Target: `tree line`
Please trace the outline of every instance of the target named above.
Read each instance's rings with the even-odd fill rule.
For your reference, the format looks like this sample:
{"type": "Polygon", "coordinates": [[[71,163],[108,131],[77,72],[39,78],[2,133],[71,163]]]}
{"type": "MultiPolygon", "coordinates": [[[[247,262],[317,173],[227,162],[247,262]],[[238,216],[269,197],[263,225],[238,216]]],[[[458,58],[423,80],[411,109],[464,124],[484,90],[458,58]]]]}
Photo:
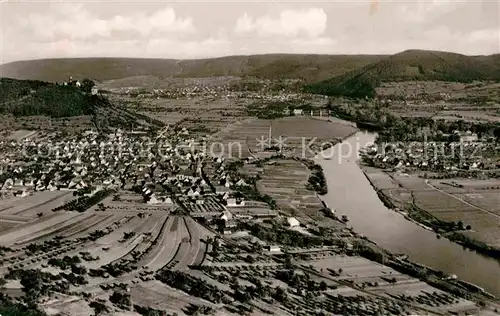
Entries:
{"type": "Polygon", "coordinates": [[[93,115],[95,107],[109,105],[109,101],[101,96],[91,94],[94,83],[89,79],[85,79],[80,87],[68,85],[65,86],[61,85],[38,81],[18,80],[2,78],[0,81],[0,114],[4,114],[18,116],[47,116],[55,118],[69,117],[87,115],[93,115]]]}

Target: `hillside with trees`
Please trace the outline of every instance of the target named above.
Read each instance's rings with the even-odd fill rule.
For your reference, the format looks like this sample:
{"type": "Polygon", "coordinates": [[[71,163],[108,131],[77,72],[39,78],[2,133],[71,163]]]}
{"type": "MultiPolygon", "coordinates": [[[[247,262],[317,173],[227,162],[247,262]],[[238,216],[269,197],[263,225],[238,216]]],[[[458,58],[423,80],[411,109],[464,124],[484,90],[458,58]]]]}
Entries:
{"type": "Polygon", "coordinates": [[[352,97],[373,97],[375,93],[375,88],[379,86],[381,82],[394,82],[418,80],[423,81],[442,81],[467,83],[477,80],[485,80],[500,81],[500,55],[482,56],[467,56],[453,53],[416,50],[409,50],[394,55],[377,62],[345,74],[305,86],[305,91],[313,93],[328,95],[340,95],[352,97]]]}
{"type": "Polygon", "coordinates": [[[95,106],[103,106],[107,105],[107,100],[99,96],[89,94],[93,84],[90,80],[84,80],[81,87],[59,85],[41,81],[19,80],[4,78],[0,78],[0,114],[4,114],[18,116],[33,116],[38,115],[56,118],[86,115],[93,115],[95,106]]]}
{"type": "Polygon", "coordinates": [[[23,61],[8,63],[0,66],[0,73],[5,77],[20,79],[27,79],[49,81],[63,81],[71,75],[80,78],[92,78],[97,81],[102,81],[141,76],[150,76],[160,78],[176,77],[181,78],[194,78],[223,76],[254,77],[268,79],[285,78],[302,79],[309,82],[319,81],[357,69],[382,59],[384,55],[305,55],[283,54],[271,54],[267,55],[231,56],[218,58],[189,60],[159,59],[124,58],[84,58],[50,59],[23,61]]]}
{"type": "Polygon", "coordinates": [[[426,81],[471,82],[477,80],[500,80],[500,54],[488,56],[469,56],[446,52],[418,50],[408,50],[391,56],[383,55],[313,55],[279,54],[222,57],[218,58],[187,60],[127,58],[86,58],[52,59],[13,62],[0,66],[0,72],[3,76],[13,78],[59,82],[71,75],[80,78],[93,78],[98,81],[125,80],[129,78],[132,83],[145,81],[150,83],[159,82],[167,78],[188,78],[233,77],[279,80],[288,79],[299,79],[306,92],[328,95],[339,95],[353,97],[374,97],[375,89],[381,82],[426,81]]]}

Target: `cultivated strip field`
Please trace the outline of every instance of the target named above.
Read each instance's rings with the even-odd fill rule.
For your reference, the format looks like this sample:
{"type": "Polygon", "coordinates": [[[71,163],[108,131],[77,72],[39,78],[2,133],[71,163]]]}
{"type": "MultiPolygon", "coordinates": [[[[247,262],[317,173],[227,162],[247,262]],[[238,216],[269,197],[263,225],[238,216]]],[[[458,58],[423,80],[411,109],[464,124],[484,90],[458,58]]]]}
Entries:
{"type": "Polygon", "coordinates": [[[234,124],[227,129],[219,133],[212,137],[213,142],[223,143],[224,145],[222,150],[213,145],[214,151],[219,149],[219,153],[228,156],[237,157],[241,148],[242,158],[248,157],[251,152],[263,151],[261,140],[267,139],[271,128],[272,135],[273,140],[270,145],[275,145],[275,138],[278,139],[281,135],[283,142],[283,149],[294,153],[302,157],[302,151],[306,157],[314,157],[314,153],[309,151],[309,147],[314,151],[320,149],[322,143],[344,138],[355,132],[356,128],[349,125],[319,120],[303,116],[305,117],[288,117],[276,120],[271,120],[251,119],[234,124]]]}
{"type": "Polygon", "coordinates": [[[58,226],[62,226],[66,221],[77,218],[82,214],[71,212],[66,212],[64,213],[59,213],[52,217],[45,219],[38,220],[34,222],[29,223],[20,227],[16,227],[13,231],[2,232],[0,240],[0,245],[10,246],[19,241],[28,238],[33,234],[37,234],[43,232],[51,231],[56,230],[58,226]]]}
{"type": "Polygon", "coordinates": [[[145,306],[158,306],[155,308],[183,314],[183,309],[191,304],[201,305],[213,307],[218,306],[205,300],[200,300],[199,298],[195,298],[173,288],[167,286],[158,281],[154,281],[141,285],[133,286],[130,291],[132,299],[140,303],[145,306]]]}
{"type": "Polygon", "coordinates": [[[37,220],[41,215],[45,221],[57,215],[49,211],[68,202],[74,199],[71,191],[56,191],[52,192],[38,192],[34,195],[22,198],[18,197],[2,200],[0,200],[0,234],[7,234],[9,230],[14,229],[14,230],[21,229],[22,225],[37,220]]]}
{"type": "MultiPolygon", "coordinates": [[[[389,298],[400,298],[401,293],[416,300],[416,305],[425,306],[434,305],[443,311],[461,311],[474,309],[474,303],[470,301],[453,297],[419,280],[400,273],[390,268],[361,257],[351,257],[343,255],[337,255],[319,254],[311,260],[302,263],[306,265],[312,265],[318,270],[327,271],[333,280],[345,281],[369,290],[370,293],[380,294],[389,298]]],[[[353,293],[352,290],[344,287],[339,287],[335,292],[342,291],[342,295],[346,295],[345,289],[355,295],[359,295],[359,293],[353,293]]]]}
{"type": "Polygon", "coordinates": [[[494,247],[500,247],[500,229],[500,189],[500,182],[495,180],[425,180],[414,175],[398,174],[388,174],[376,169],[363,167],[371,182],[387,196],[402,207],[414,205],[442,221],[455,223],[462,222],[464,226],[470,228],[459,232],[494,247]]]}
{"type": "Polygon", "coordinates": [[[288,160],[279,160],[275,161],[271,164],[264,165],[264,171],[261,180],[257,182],[259,191],[272,197],[283,209],[296,213],[297,216],[304,214],[307,216],[315,216],[322,207],[321,202],[314,191],[307,190],[306,185],[310,175],[310,171],[302,164],[298,161],[290,159],[288,160]]]}
{"type": "Polygon", "coordinates": [[[85,225],[86,227],[77,230],[73,230],[66,235],[64,235],[68,238],[76,239],[85,237],[90,233],[94,231],[103,231],[111,226],[115,223],[123,222],[134,217],[128,217],[124,215],[110,214],[99,214],[99,220],[96,224],[90,225],[85,225]]]}
{"type": "Polygon", "coordinates": [[[116,260],[112,263],[127,262],[131,262],[135,258],[139,256],[148,249],[153,239],[157,237],[161,229],[162,224],[167,220],[167,215],[163,216],[149,216],[144,226],[134,229],[135,234],[140,234],[141,239],[139,243],[128,253],[124,256],[118,260],[116,260]]]}
{"type": "MultiPolygon", "coordinates": [[[[6,254],[0,266],[0,270],[6,273],[8,267],[18,269],[29,265],[31,268],[54,274],[65,272],[61,267],[52,266],[49,260],[54,259],[81,257],[92,258],[79,262],[86,269],[95,271],[109,266],[136,267],[115,278],[93,277],[88,279],[90,283],[83,285],[71,284],[72,291],[85,291],[93,294],[94,298],[102,297],[106,299],[107,294],[103,287],[123,282],[129,285],[132,297],[136,297],[137,302],[154,303],[161,299],[166,310],[182,312],[184,308],[193,304],[215,307],[212,303],[188,295],[180,291],[171,289],[160,282],[150,282],[140,281],[144,272],[158,271],[167,268],[186,271],[193,265],[201,265],[206,256],[207,246],[204,240],[213,234],[188,216],[169,215],[169,212],[143,212],[137,211],[131,216],[128,211],[122,214],[115,211],[91,210],[83,213],[63,211],[51,212],[22,225],[23,230],[15,229],[0,232],[3,245],[13,247],[13,251],[6,254]],[[41,252],[27,253],[26,246],[38,245],[42,247],[50,247],[56,238],[60,244],[41,252]],[[96,232],[101,232],[96,238],[88,238],[96,232]]],[[[68,296],[67,300],[63,298],[46,302],[44,306],[50,311],[70,311],[71,315],[83,315],[89,310],[77,308],[83,300],[68,296]]]]}
{"type": "Polygon", "coordinates": [[[9,135],[6,139],[11,140],[21,140],[26,138],[35,136],[37,132],[36,131],[24,130],[17,130],[9,135]]]}
{"type": "Polygon", "coordinates": [[[99,217],[93,214],[76,214],[78,215],[66,220],[58,223],[54,225],[33,233],[20,239],[16,240],[16,245],[18,246],[29,243],[35,242],[42,242],[46,240],[50,240],[55,237],[66,231],[77,230],[83,226],[85,227],[90,226],[91,223],[95,222],[95,218],[99,219],[99,217]]]}
{"type": "Polygon", "coordinates": [[[21,200],[15,199],[11,201],[11,200],[0,201],[0,209],[6,209],[0,213],[0,216],[7,215],[16,215],[24,217],[36,217],[38,213],[46,213],[57,207],[65,204],[75,198],[72,191],[55,191],[51,192],[38,192],[31,196],[26,197],[21,200]]]}
{"type": "Polygon", "coordinates": [[[173,217],[169,217],[166,225],[160,234],[157,242],[154,248],[144,261],[146,261],[143,265],[147,267],[150,270],[155,271],[160,269],[171,261],[179,244],[181,240],[178,233],[179,217],[173,217]]]}

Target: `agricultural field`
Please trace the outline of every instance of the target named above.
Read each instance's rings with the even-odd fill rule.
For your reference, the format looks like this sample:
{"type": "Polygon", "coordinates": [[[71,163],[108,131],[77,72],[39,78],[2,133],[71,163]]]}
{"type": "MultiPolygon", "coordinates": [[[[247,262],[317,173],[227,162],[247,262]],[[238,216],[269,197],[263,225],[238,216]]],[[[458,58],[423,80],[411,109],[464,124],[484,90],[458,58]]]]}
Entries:
{"type": "Polygon", "coordinates": [[[473,123],[484,122],[500,122],[500,108],[494,105],[482,108],[483,107],[465,107],[461,104],[455,105],[442,101],[435,104],[414,104],[406,105],[408,104],[393,105],[390,109],[392,114],[401,117],[424,117],[431,118],[435,120],[456,121],[475,122],[473,123]],[[446,111],[442,109],[446,107],[446,111]]]}
{"type": "Polygon", "coordinates": [[[119,201],[112,200],[115,198],[113,197],[107,197],[101,202],[102,206],[92,206],[89,210],[99,211],[103,210],[104,211],[112,213],[128,214],[135,215],[139,212],[147,213],[154,212],[168,213],[173,212],[178,208],[175,204],[147,204],[143,203],[143,198],[140,196],[128,194],[125,195],[121,194],[117,194],[119,201]]]}
{"type": "Polygon", "coordinates": [[[383,83],[380,87],[376,88],[377,95],[383,96],[404,95],[409,96],[417,94],[421,94],[426,93],[431,95],[436,94],[438,95],[447,92],[452,93],[456,93],[464,90],[467,86],[466,84],[460,83],[437,81],[431,81],[427,82],[423,81],[410,81],[406,82],[389,82],[383,83]]]}
{"type": "Polygon", "coordinates": [[[452,121],[461,120],[469,122],[500,122],[500,108],[492,109],[481,111],[441,111],[432,116],[434,120],[442,119],[448,121],[452,121]]]}
{"type": "Polygon", "coordinates": [[[135,98],[124,95],[113,95],[112,98],[119,102],[124,103],[127,109],[155,120],[161,121],[165,125],[182,127],[187,129],[191,136],[204,136],[212,134],[224,129],[228,125],[247,118],[245,106],[249,101],[242,99],[216,98],[195,96],[191,98],[171,99],[147,97],[148,98],[135,98]]]}
{"type": "Polygon", "coordinates": [[[173,313],[184,314],[184,312],[191,304],[196,305],[208,306],[215,309],[221,306],[190,296],[183,292],[170,287],[158,281],[151,281],[140,285],[135,285],[130,288],[131,299],[138,304],[142,306],[154,306],[156,309],[169,311],[173,313]]]}
{"type": "MultiPolygon", "coordinates": [[[[285,265],[276,257],[264,257],[257,255],[247,255],[229,252],[215,259],[209,259],[197,270],[192,270],[191,275],[223,290],[234,293],[236,286],[250,289],[255,286],[265,292],[284,291],[288,294],[286,300],[274,295],[272,302],[265,298],[254,298],[239,309],[243,309],[247,306],[254,311],[255,315],[262,313],[273,313],[281,315],[292,315],[296,313],[310,314],[320,309],[328,315],[359,313],[363,315],[383,309],[389,310],[393,313],[418,314],[417,309],[424,308],[444,312],[474,311],[477,309],[474,303],[440,291],[418,280],[399,273],[392,269],[360,257],[344,255],[334,251],[318,251],[308,255],[307,260],[300,254],[296,263],[304,269],[291,269],[285,265]]],[[[225,307],[232,312],[234,303],[225,307]]]]}
{"type": "MultiPolygon", "coordinates": [[[[356,313],[367,316],[371,311],[387,310],[411,313],[422,308],[440,310],[470,310],[472,303],[441,292],[425,284],[384,266],[359,257],[347,256],[338,246],[328,251],[319,247],[304,248],[290,247],[290,253],[295,258],[296,268],[290,268],[280,255],[271,252],[249,251],[255,241],[241,243],[232,238],[222,238],[187,215],[177,215],[161,207],[141,204],[131,207],[134,195],[120,194],[118,200],[105,199],[99,207],[94,207],[84,212],[50,211],[21,225],[22,229],[9,229],[0,233],[0,240],[5,253],[0,266],[0,273],[7,275],[18,273],[19,269],[39,269],[41,273],[63,278],[50,286],[67,288],[67,295],[56,294],[43,300],[41,306],[51,315],[63,312],[72,315],[90,315],[89,302],[102,302],[113,316],[125,312],[119,303],[108,304],[125,292],[135,308],[151,308],[180,315],[190,315],[192,310],[211,310],[216,315],[240,315],[247,310],[253,315],[268,313],[280,315],[295,315],[296,310],[309,315],[319,307],[335,314],[356,313]]],[[[284,169],[303,167],[301,172],[289,172],[298,183],[308,177],[308,169],[296,160],[281,160],[284,169]]],[[[11,216],[37,214],[34,202],[28,209],[11,209],[11,216]]],[[[10,294],[19,291],[19,281],[8,277],[5,287],[10,294]]],[[[43,209],[50,200],[64,199],[64,195],[51,194],[41,204],[43,209]]],[[[256,212],[256,206],[241,207],[243,213],[256,212]]],[[[265,187],[270,187],[278,183],[266,183],[265,187]]],[[[270,170],[280,169],[270,164],[270,170]]],[[[294,231],[305,236],[310,233],[294,231]]]]}
{"type": "Polygon", "coordinates": [[[500,122],[500,108],[497,102],[500,98],[498,91],[498,83],[488,82],[456,83],[452,82],[432,81],[428,82],[418,81],[410,81],[408,82],[386,82],[376,88],[377,94],[378,95],[390,101],[390,112],[398,116],[405,117],[431,117],[435,120],[457,121],[462,120],[468,122],[500,122]]]}
{"type": "Polygon", "coordinates": [[[309,217],[314,217],[318,215],[318,212],[323,206],[315,191],[306,190],[306,186],[311,173],[307,167],[297,160],[290,159],[288,160],[276,160],[263,165],[263,171],[261,177],[257,185],[259,191],[272,197],[280,207],[282,209],[289,212],[293,215],[309,217]]]}
{"type": "Polygon", "coordinates": [[[362,169],[364,173],[368,176],[372,184],[377,188],[381,190],[389,190],[396,189],[400,187],[396,181],[395,181],[386,173],[376,168],[364,166],[362,166],[362,169]]]}
{"type": "Polygon", "coordinates": [[[382,295],[386,297],[399,298],[409,297],[422,307],[426,305],[437,307],[441,311],[452,311],[457,312],[470,310],[474,310],[476,306],[472,302],[454,297],[444,292],[438,290],[419,280],[400,273],[391,268],[382,265],[368,260],[364,258],[335,254],[331,252],[329,253],[320,253],[316,254],[309,260],[302,262],[306,265],[313,266],[315,270],[326,272],[334,281],[342,281],[354,284],[373,293],[382,295]]]}
{"type": "MultiPolygon", "coordinates": [[[[200,308],[213,310],[216,315],[237,315],[246,310],[253,310],[252,314],[273,313],[280,315],[293,315],[296,310],[309,314],[318,307],[339,313],[385,309],[409,313],[421,307],[447,310],[468,310],[474,307],[471,302],[465,301],[444,293],[389,268],[362,258],[347,256],[338,251],[325,251],[318,248],[305,252],[291,249],[291,253],[309,256],[296,262],[299,266],[303,265],[305,270],[290,270],[279,257],[245,251],[228,241],[218,245],[218,251],[214,253],[213,233],[188,216],[173,215],[168,212],[137,210],[135,216],[129,211],[122,213],[110,209],[93,209],[82,213],[59,211],[50,219],[39,218],[29,224],[34,234],[27,236],[13,232],[0,236],[11,249],[1,267],[3,273],[28,266],[55,275],[71,270],[74,274],[68,296],[59,295],[44,301],[41,306],[51,314],[64,312],[74,315],[87,315],[90,310],[87,301],[75,293],[86,293],[95,301],[101,299],[106,302],[113,294],[126,289],[134,305],[185,315],[192,309],[200,308]],[[244,287],[260,287],[274,297],[273,301],[264,296],[257,296],[249,300],[235,299],[244,287]],[[179,284],[168,276],[175,276],[198,282],[208,289],[197,294],[191,289],[179,284]],[[304,282],[310,277],[306,292],[299,291],[295,282],[304,282]],[[210,293],[225,293],[221,301],[212,297],[210,293]],[[314,285],[318,294],[312,296],[308,288],[314,285]],[[282,301],[280,292],[286,290],[286,300],[282,301]],[[236,290],[235,283],[241,289],[236,290]]],[[[124,311],[113,305],[108,307],[116,315],[124,311]]],[[[15,281],[9,281],[5,287],[15,289],[15,281]]],[[[111,206],[122,201],[107,202],[111,206]]]]}
{"type": "Polygon", "coordinates": [[[10,140],[14,140],[16,141],[21,140],[35,136],[36,132],[37,131],[23,130],[19,130],[12,132],[6,139],[10,140]]]}
{"type": "MultiPolygon", "coordinates": [[[[491,180],[454,180],[452,179],[444,181],[432,180],[426,180],[410,175],[393,175],[394,179],[413,197],[413,203],[418,207],[428,212],[440,220],[448,222],[462,222],[464,227],[469,228],[463,231],[462,233],[492,246],[499,247],[500,232],[498,228],[500,224],[500,213],[499,202],[500,190],[497,188],[500,182],[491,180]]],[[[406,193],[406,201],[411,201],[406,193]]]]}
{"type": "MultiPolygon", "coordinates": [[[[94,298],[106,297],[115,282],[120,282],[129,285],[132,296],[136,298],[142,292],[145,296],[135,301],[140,303],[158,296],[171,291],[166,287],[160,288],[148,283],[151,278],[145,276],[167,269],[173,271],[183,271],[203,263],[208,247],[206,241],[214,235],[190,217],[173,215],[168,211],[143,207],[130,208],[126,211],[116,202],[107,201],[105,208],[94,208],[85,212],[51,211],[56,205],[64,203],[68,192],[58,191],[28,198],[21,208],[14,201],[4,200],[3,211],[9,219],[15,216],[31,219],[14,227],[5,227],[0,233],[0,244],[7,251],[0,264],[0,272],[4,274],[17,269],[40,269],[41,273],[60,274],[70,269],[78,279],[70,285],[72,292],[82,292],[91,293],[94,298]],[[37,216],[40,210],[50,210],[42,216],[37,216]]],[[[72,315],[89,315],[88,303],[78,296],[71,295],[43,302],[42,306],[51,314],[66,312],[72,315]]],[[[174,306],[179,305],[181,309],[171,308],[166,310],[182,312],[182,308],[191,304],[204,305],[195,298],[174,291],[164,303],[174,306]]],[[[9,283],[6,288],[16,288],[16,282],[9,283]]]]}
{"type": "Polygon", "coordinates": [[[238,157],[239,152],[236,151],[241,148],[241,158],[245,158],[256,153],[262,152],[268,147],[280,147],[286,154],[294,154],[300,157],[306,158],[310,158],[314,157],[316,153],[322,150],[322,145],[331,144],[354,133],[357,129],[350,125],[326,121],[304,116],[299,116],[295,117],[287,117],[275,120],[250,119],[237,123],[218,133],[211,138],[213,143],[223,144],[221,154],[228,156],[238,157]],[[269,144],[269,138],[270,131],[272,140],[269,144]]]}
{"type": "Polygon", "coordinates": [[[74,199],[72,192],[64,191],[55,191],[53,192],[39,192],[31,196],[25,197],[16,197],[0,200],[0,232],[6,232],[21,225],[25,224],[38,218],[50,219],[53,214],[51,214],[51,210],[64,204],[74,199]]]}
{"type": "Polygon", "coordinates": [[[7,216],[13,216],[13,215],[30,219],[37,217],[39,213],[48,214],[51,210],[64,204],[74,199],[73,192],[71,191],[54,191],[52,192],[38,192],[33,195],[22,198],[17,198],[2,200],[0,200],[0,214],[2,217],[7,216]]]}
{"type": "Polygon", "coordinates": [[[70,132],[81,131],[91,128],[92,126],[91,116],[87,115],[59,118],[53,118],[46,116],[24,116],[0,115],[0,120],[2,123],[1,130],[8,131],[8,136],[14,136],[9,139],[21,139],[29,135],[28,138],[32,139],[38,137],[38,133],[34,133],[31,135],[24,131],[30,130],[39,132],[44,131],[52,131],[50,132],[65,130],[70,132]],[[15,132],[17,130],[22,130],[22,133],[15,132]]]}
{"type": "Polygon", "coordinates": [[[140,111],[139,114],[144,115],[150,118],[155,119],[160,121],[166,125],[175,125],[179,123],[185,119],[185,115],[181,113],[175,112],[158,112],[140,111]]]}
{"type": "Polygon", "coordinates": [[[361,167],[366,176],[372,184],[375,187],[379,190],[384,194],[390,198],[393,204],[402,208],[412,203],[413,199],[410,190],[404,187],[399,183],[391,177],[391,175],[379,169],[371,167],[365,166],[361,167]]]}

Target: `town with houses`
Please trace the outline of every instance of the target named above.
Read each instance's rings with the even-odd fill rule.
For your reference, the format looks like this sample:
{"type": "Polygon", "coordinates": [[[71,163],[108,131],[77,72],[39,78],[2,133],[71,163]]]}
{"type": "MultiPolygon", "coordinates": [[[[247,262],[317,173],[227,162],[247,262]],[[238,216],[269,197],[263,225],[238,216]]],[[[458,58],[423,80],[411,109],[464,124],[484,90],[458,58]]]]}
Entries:
{"type": "Polygon", "coordinates": [[[48,1],[0,1],[0,316],[500,316],[500,72],[499,1],[300,1],[276,1],[255,6],[256,1],[48,1]]]}
{"type": "MultiPolygon", "coordinates": [[[[295,216],[283,211],[269,195],[262,195],[256,188],[256,180],[264,176],[265,166],[290,157],[282,151],[232,159],[207,153],[196,146],[209,138],[195,139],[186,128],[176,131],[165,128],[158,132],[116,130],[108,135],[89,130],[64,136],[56,132],[34,131],[18,131],[0,142],[2,221],[2,249],[8,254],[0,266],[5,275],[7,293],[20,299],[19,279],[23,285],[27,278],[39,279],[40,292],[24,291],[51,315],[75,315],[137,313],[144,316],[155,311],[166,315],[233,314],[322,315],[354,313],[358,315],[408,314],[424,311],[438,315],[444,311],[463,313],[479,310],[473,295],[462,297],[437,289],[441,283],[461,284],[448,276],[436,279],[432,270],[407,262],[405,256],[386,254],[353,231],[348,218],[325,205],[317,204],[323,220],[318,221],[299,213],[295,216]],[[410,275],[423,270],[436,283],[434,287],[410,275]],[[27,236],[15,228],[19,225],[32,232],[27,236]],[[48,275],[59,275],[56,282],[47,280],[48,275]]],[[[384,156],[383,163],[392,162],[384,156]]]]}
{"type": "Polygon", "coordinates": [[[373,163],[382,168],[392,168],[402,170],[439,171],[455,172],[459,170],[463,170],[493,172],[500,168],[500,163],[492,153],[499,152],[500,148],[496,142],[495,137],[486,135],[479,139],[478,134],[470,131],[459,131],[457,130],[450,134],[439,133],[439,135],[443,140],[452,138],[456,141],[438,141],[425,139],[421,141],[416,141],[408,143],[395,143],[376,145],[369,147],[364,151],[373,163]]]}
{"type": "MultiPolygon", "coordinates": [[[[142,85],[131,86],[111,80],[97,85],[90,79],[75,80],[71,75],[64,83],[29,83],[40,89],[51,89],[75,103],[67,108],[68,116],[20,115],[5,115],[5,124],[0,131],[0,314],[4,316],[4,306],[34,312],[34,316],[145,315],[235,315],[333,316],[342,315],[464,315],[499,316],[499,285],[494,278],[483,275],[482,263],[495,275],[500,253],[498,222],[500,127],[490,120],[457,122],[458,114],[449,119],[412,115],[433,106],[441,112],[457,105],[450,93],[425,94],[419,84],[404,97],[391,91],[401,83],[381,87],[376,98],[331,97],[298,91],[298,80],[241,80],[222,76],[205,79],[164,79],[142,85]],[[436,252],[449,250],[455,260],[443,265],[436,252]],[[473,269],[462,269],[474,260],[482,262],[473,269]],[[351,155],[343,156],[345,145],[350,145],[351,155]]],[[[19,84],[2,80],[4,86],[19,84]]],[[[38,95],[35,88],[28,95],[38,95]]]]}

